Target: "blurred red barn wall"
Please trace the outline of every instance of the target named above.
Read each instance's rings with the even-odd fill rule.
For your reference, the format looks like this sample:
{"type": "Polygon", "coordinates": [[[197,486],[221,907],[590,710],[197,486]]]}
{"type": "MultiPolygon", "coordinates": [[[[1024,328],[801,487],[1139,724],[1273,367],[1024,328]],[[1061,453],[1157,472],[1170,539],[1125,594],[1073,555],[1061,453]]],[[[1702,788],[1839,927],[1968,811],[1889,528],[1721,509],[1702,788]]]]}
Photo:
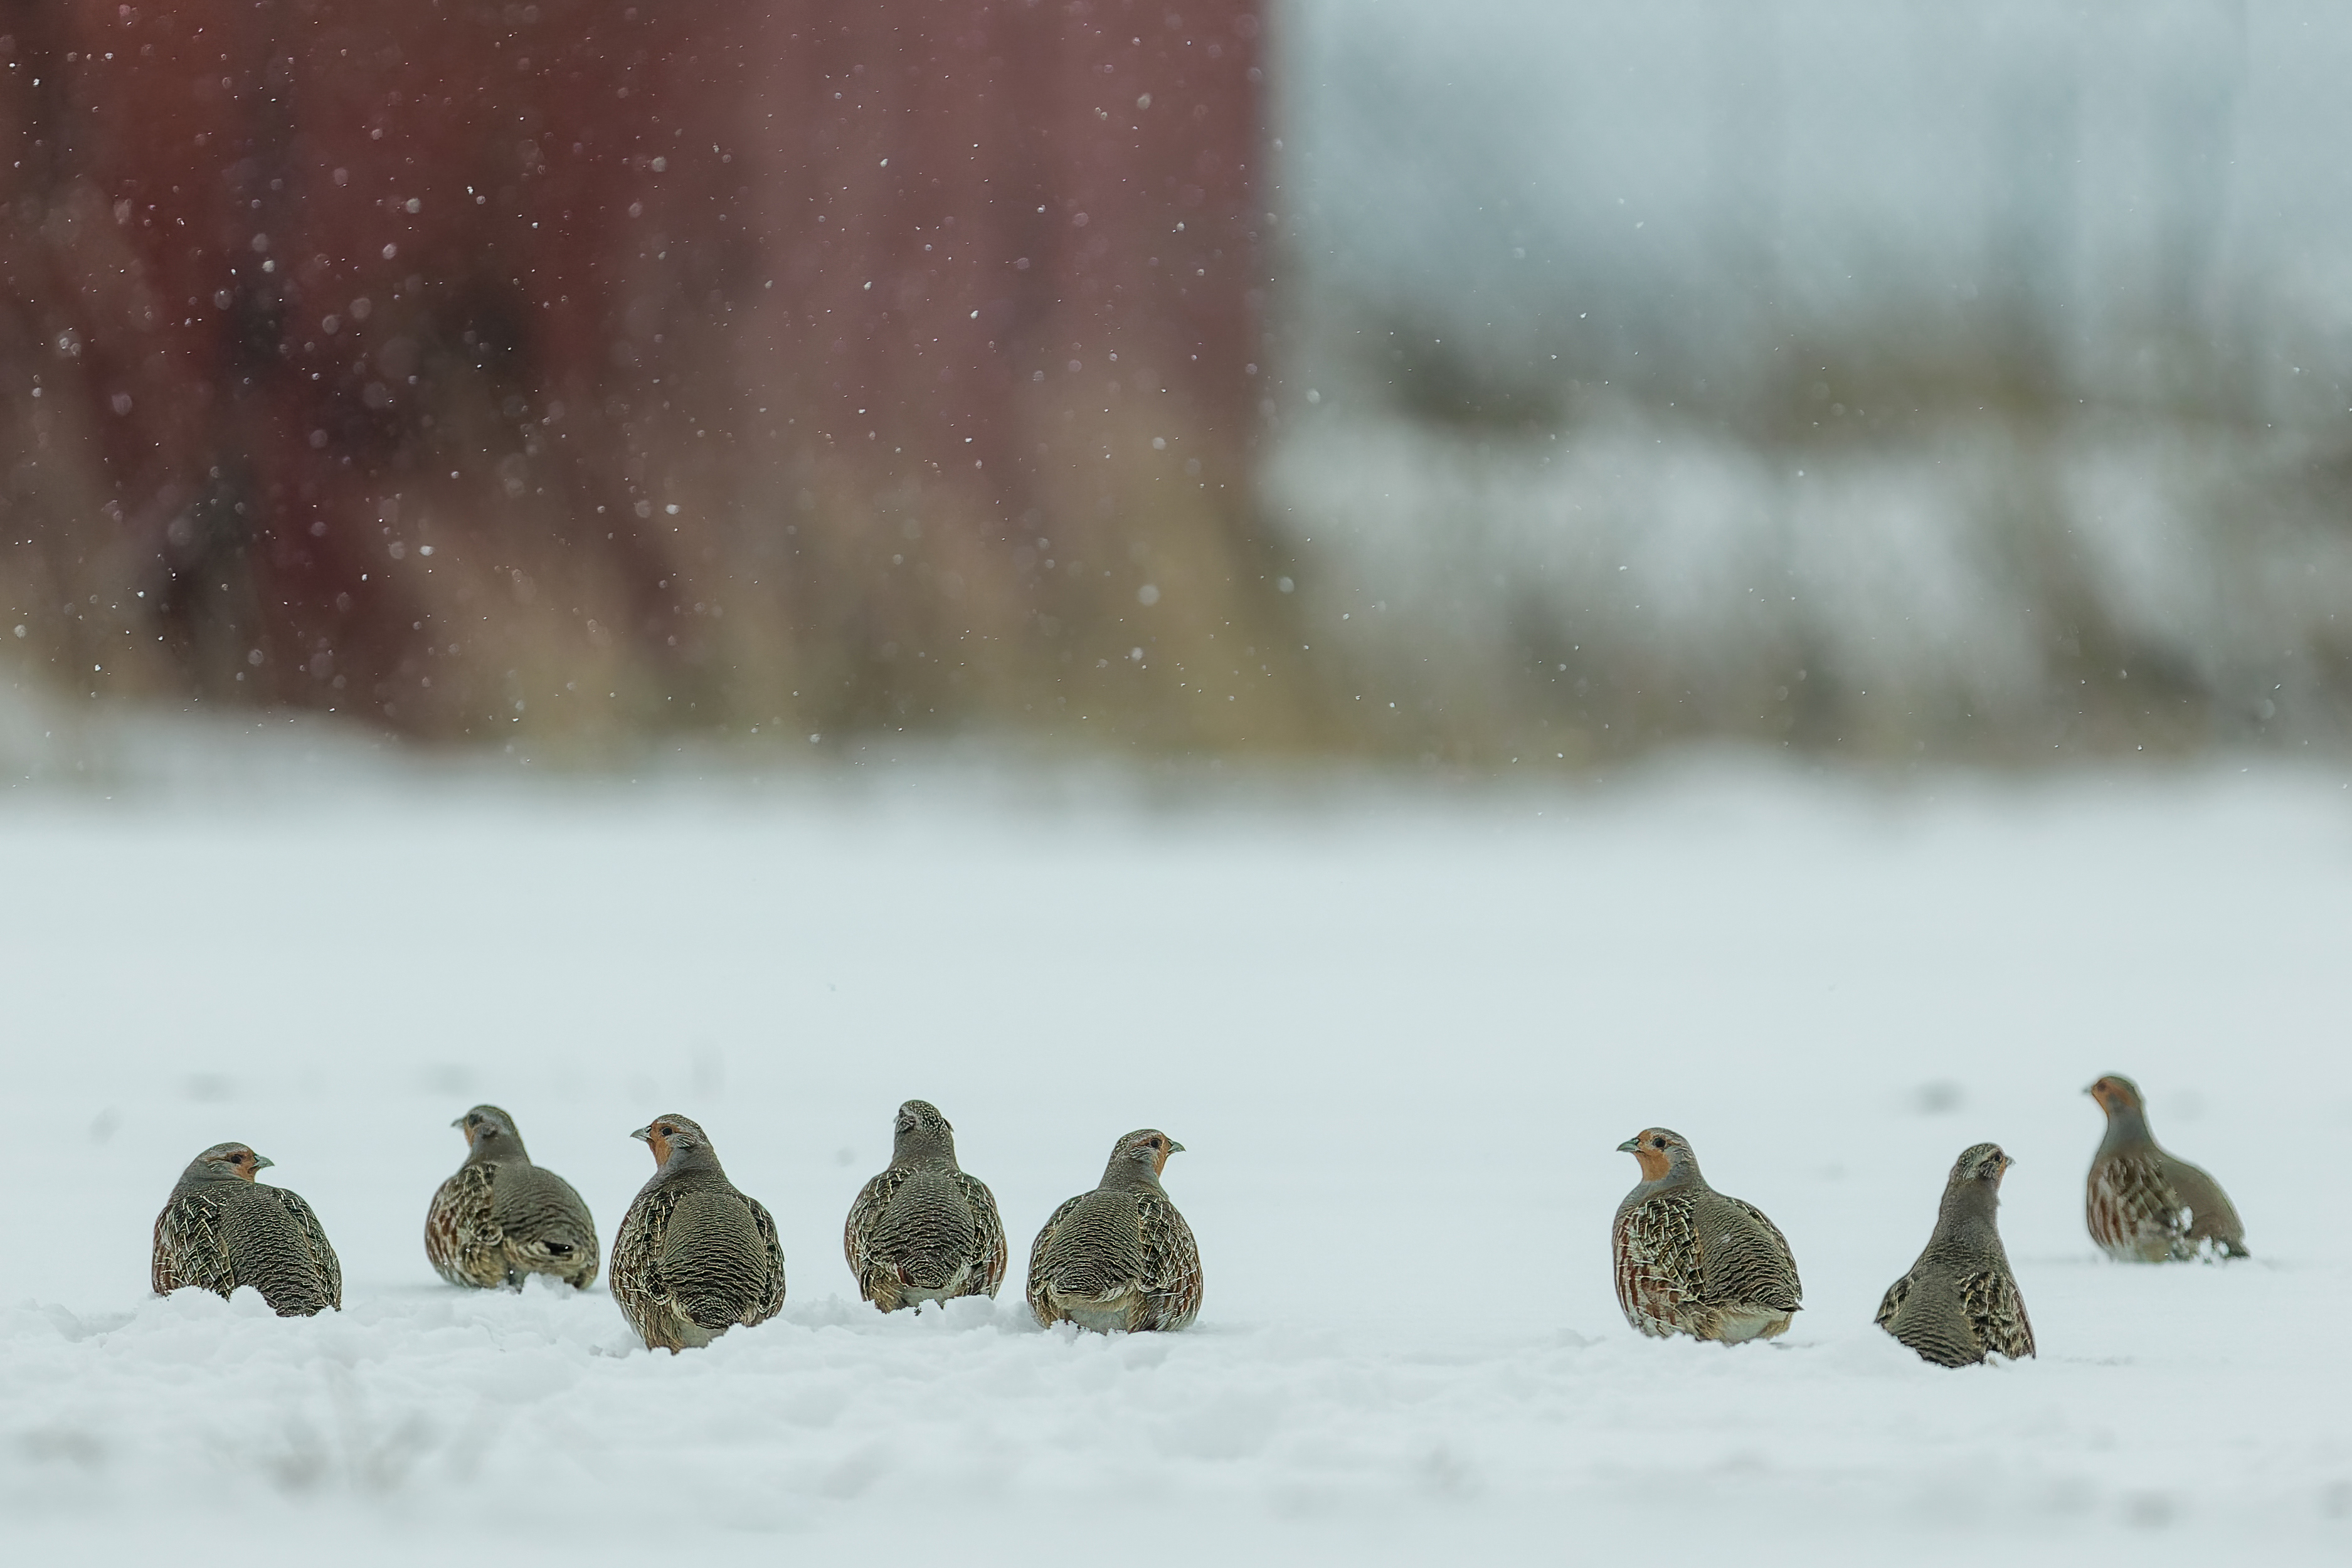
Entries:
{"type": "Polygon", "coordinates": [[[0,589],[21,658],[74,690],[331,707],[420,734],[591,739],[653,725],[804,730],[1011,721],[1170,744],[1280,740],[1299,731],[1249,493],[1265,273],[1256,193],[1263,95],[1257,0],[456,4],[208,0],[166,5],[0,4],[0,106],[9,141],[0,389],[6,539],[0,589]]]}

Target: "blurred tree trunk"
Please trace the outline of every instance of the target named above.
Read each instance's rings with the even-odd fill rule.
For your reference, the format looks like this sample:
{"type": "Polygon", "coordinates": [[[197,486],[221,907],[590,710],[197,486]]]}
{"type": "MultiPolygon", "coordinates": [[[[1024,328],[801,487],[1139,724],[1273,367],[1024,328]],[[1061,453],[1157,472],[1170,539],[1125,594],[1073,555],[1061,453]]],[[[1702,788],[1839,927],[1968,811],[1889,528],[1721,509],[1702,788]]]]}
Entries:
{"type": "Polygon", "coordinates": [[[840,727],[1034,723],[1169,745],[1276,740],[1300,723],[1250,501],[1264,264],[1256,202],[1263,97],[1257,0],[657,3],[191,0],[174,4],[0,4],[0,115],[9,138],[0,366],[6,641],[71,689],[329,708],[427,736],[594,740],[654,725],[830,732],[840,727]]]}

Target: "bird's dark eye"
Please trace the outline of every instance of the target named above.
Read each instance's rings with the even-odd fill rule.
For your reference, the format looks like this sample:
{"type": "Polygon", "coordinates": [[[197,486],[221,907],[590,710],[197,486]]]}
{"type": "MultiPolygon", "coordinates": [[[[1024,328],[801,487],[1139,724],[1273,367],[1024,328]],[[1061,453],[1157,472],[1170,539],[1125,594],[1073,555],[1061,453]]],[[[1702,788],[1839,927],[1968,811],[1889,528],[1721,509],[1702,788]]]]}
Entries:
{"type": "Polygon", "coordinates": [[[1653,1138],[1652,1142],[1654,1148],[1662,1151],[1666,1147],[1665,1141],[1662,1138],[1653,1138]]]}

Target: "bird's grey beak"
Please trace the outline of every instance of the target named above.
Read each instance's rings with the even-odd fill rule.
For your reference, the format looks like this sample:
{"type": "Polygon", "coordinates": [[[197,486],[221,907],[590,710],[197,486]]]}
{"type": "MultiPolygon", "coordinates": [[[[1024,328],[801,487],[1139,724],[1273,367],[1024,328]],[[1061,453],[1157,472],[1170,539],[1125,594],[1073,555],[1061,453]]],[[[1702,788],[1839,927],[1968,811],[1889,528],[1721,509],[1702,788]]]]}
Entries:
{"type": "Polygon", "coordinates": [[[1172,1153],[1185,1152],[1185,1146],[1180,1142],[1171,1140],[1169,1152],[1172,1153]]]}
{"type": "Polygon", "coordinates": [[[257,1170],[273,1166],[275,1162],[257,1152],[254,1157],[255,1169],[257,1170]]]}
{"type": "Polygon", "coordinates": [[[649,1126],[633,1131],[629,1136],[646,1142],[649,1144],[651,1141],[651,1127],[649,1126]]]}
{"type": "Polygon", "coordinates": [[[453,1128],[461,1129],[466,1125],[467,1118],[462,1115],[454,1119],[449,1125],[453,1128]]]}
{"type": "Polygon", "coordinates": [[[1638,1152],[1639,1138],[1637,1136],[1627,1140],[1617,1146],[1617,1152],[1638,1152]]]}

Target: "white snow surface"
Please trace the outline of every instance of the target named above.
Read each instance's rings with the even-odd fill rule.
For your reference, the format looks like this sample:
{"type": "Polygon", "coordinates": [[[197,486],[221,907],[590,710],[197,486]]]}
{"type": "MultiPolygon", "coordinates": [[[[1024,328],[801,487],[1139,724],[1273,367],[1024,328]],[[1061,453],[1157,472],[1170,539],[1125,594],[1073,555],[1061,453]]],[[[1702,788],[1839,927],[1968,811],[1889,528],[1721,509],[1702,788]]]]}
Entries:
{"type": "Polygon", "coordinates": [[[1575,790],[1113,789],[919,769],[862,785],[499,786],[362,781],[112,801],[18,795],[0,816],[12,1201],[0,1262],[0,1547],[14,1562],[150,1563],[198,1550],[236,1560],[768,1561],[1455,1561],[2311,1562],[2352,1552],[2342,1197],[2352,1110],[2352,793],[2317,770],[1891,784],[1712,763],[1575,790]],[[777,1215],[791,1280],[782,1318],[676,1358],[635,1344],[604,1291],[462,1292],[434,1279],[419,1240],[427,1197],[463,1153],[449,1119],[481,1100],[513,1111],[533,1153],[588,1196],[606,1242],[650,1163],[628,1131],[665,1110],[701,1120],[735,1180],[777,1215]],[[1635,1172],[1616,1143],[1651,1123],[1690,1137],[1711,1180],[1772,1215],[1801,1261],[1807,1307],[1780,1342],[1734,1348],[1638,1338],[1611,1296],[1608,1224],[1635,1172]],[[1186,1142],[1166,1179],[1202,1244],[1207,1305],[1189,1333],[1108,1337],[1036,1331],[1018,1299],[1028,1241],[1053,1204],[1092,1184],[1116,1136],[1150,1124],[1186,1142]],[[856,1301],[837,1238],[852,1194],[885,1162],[895,1106],[933,1099],[1002,1204],[1016,1255],[1003,1299],[884,1319],[856,1301]],[[227,1138],[250,1141],[320,1213],[346,1268],[342,1312],[281,1321],[254,1299],[148,1293],[151,1221],[189,1157],[227,1138]],[[1871,1325],[1877,1299],[1924,1244],[1949,1162],[1983,1138],[2014,1154],[2002,1225],[2042,1349],[2039,1361],[1953,1372],[1924,1365],[1871,1325]],[[2140,1079],[2159,1138],[2222,1177],[2246,1216],[2252,1262],[2151,1268],[2105,1263],[2084,1234],[2080,1183],[2101,1121],[2081,1088],[2108,1069],[2140,1079]]]}

